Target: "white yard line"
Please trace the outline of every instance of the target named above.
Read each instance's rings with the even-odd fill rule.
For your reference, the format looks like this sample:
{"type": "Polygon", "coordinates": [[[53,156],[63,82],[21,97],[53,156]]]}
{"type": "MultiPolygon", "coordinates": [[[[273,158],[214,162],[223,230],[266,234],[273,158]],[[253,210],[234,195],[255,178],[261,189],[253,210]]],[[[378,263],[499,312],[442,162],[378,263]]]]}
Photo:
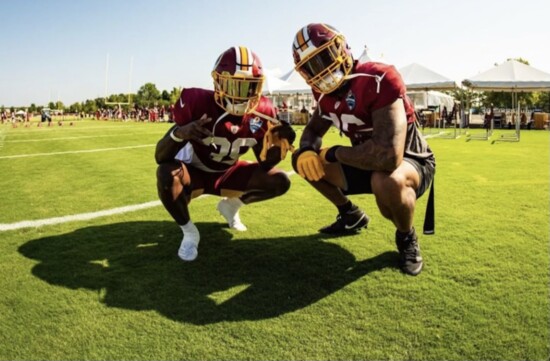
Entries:
{"type": "Polygon", "coordinates": [[[88,220],[101,217],[130,212],[155,207],[161,205],[161,201],[152,201],[145,203],[115,208],[107,210],[57,217],[38,220],[29,220],[8,224],[0,224],[0,231],[16,230],[23,228],[32,228],[69,222],[74,221],[79,221],[88,220]]]}
{"type": "Polygon", "coordinates": [[[115,131],[118,130],[128,130],[128,128],[115,126],[86,126],[86,125],[78,127],[74,126],[63,126],[63,130],[58,126],[50,126],[52,127],[44,126],[37,128],[22,128],[20,127],[15,129],[11,129],[9,132],[10,137],[15,136],[24,136],[29,133],[40,132],[48,132],[58,130],[63,131],[89,131],[103,129],[107,129],[115,131]]]}
{"type": "Polygon", "coordinates": [[[144,144],[146,145],[128,146],[124,147],[104,148],[99,149],[81,150],[70,151],[58,152],[43,153],[25,154],[14,155],[4,156],[0,156],[0,159],[6,159],[21,158],[30,157],[45,156],[58,155],[67,154],[88,153],[99,152],[117,150],[128,149],[132,149],[155,146],[157,144],[144,144]]]}
{"type": "Polygon", "coordinates": [[[122,135],[118,134],[96,135],[83,136],[63,137],[53,138],[31,139],[9,140],[3,141],[6,143],[18,143],[37,142],[61,140],[65,140],[84,139],[90,138],[111,137],[116,137],[136,135],[151,134],[156,134],[157,132],[153,133],[149,132],[150,133],[127,133],[122,135]]]}
{"type": "MultiPolygon", "coordinates": [[[[56,217],[38,220],[28,220],[12,223],[0,224],[0,232],[5,231],[16,230],[24,228],[35,228],[44,226],[70,222],[75,221],[91,220],[96,218],[131,212],[139,210],[151,208],[159,206],[162,204],[159,200],[144,203],[120,207],[106,210],[56,217]]],[[[288,177],[296,174],[294,171],[287,172],[288,177]]],[[[196,199],[210,196],[208,195],[202,195],[196,199]]]]}

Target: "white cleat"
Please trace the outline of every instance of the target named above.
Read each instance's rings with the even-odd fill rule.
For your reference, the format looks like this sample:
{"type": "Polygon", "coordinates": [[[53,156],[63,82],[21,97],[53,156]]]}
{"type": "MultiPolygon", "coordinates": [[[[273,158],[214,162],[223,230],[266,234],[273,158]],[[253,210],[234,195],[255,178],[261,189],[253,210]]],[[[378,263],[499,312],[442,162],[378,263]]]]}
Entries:
{"type": "Polygon", "coordinates": [[[185,233],[178,252],[178,257],[185,261],[192,261],[196,259],[198,255],[198,246],[200,239],[200,234],[198,230],[191,232],[187,232],[185,233]]]}
{"type": "Polygon", "coordinates": [[[220,213],[226,220],[230,228],[234,229],[238,231],[246,231],[247,227],[241,222],[239,214],[239,209],[242,205],[242,202],[237,198],[224,198],[218,203],[217,208],[220,213]]]}

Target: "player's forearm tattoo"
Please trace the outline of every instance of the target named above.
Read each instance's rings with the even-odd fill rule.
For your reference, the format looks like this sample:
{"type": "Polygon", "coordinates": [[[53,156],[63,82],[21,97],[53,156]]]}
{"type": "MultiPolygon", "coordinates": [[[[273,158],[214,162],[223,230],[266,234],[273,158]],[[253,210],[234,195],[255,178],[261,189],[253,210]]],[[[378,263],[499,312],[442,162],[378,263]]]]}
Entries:
{"type": "Polygon", "coordinates": [[[406,132],[406,118],[404,112],[397,108],[395,103],[390,106],[380,110],[373,118],[373,134],[372,138],[359,145],[352,147],[341,147],[336,153],[336,157],[341,162],[362,169],[370,170],[393,171],[399,166],[403,158],[406,132]]]}

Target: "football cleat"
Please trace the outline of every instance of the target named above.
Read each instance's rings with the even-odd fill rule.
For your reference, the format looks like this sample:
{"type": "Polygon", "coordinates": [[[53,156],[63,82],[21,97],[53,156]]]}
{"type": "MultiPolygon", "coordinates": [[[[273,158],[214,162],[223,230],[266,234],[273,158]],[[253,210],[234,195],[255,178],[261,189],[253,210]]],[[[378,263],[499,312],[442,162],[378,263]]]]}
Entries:
{"type": "Polygon", "coordinates": [[[370,220],[368,216],[359,208],[356,207],[344,214],[338,214],[335,222],[328,226],[319,229],[319,232],[322,233],[334,235],[356,233],[361,229],[367,227],[370,220]]]}
{"type": "Polygon", "coordinates": [[[420,248],[418,243],[418,239],[414,227],[411,232],[403,238],[396,230],[396,243],[399,253],[399,266],[402,271],[407,274],[415,276],[419,274],[423,267],[423,260],[420,254],[420,248]]]}
{"type": "Polygon", "coordinates": [[[200,239],[200,234],[198,230],[195,226],[193,231],[184,233],[184,236],[178,251],[178,257],[185,261],[192,261],[196,259],[198,255],[198,246],[200,239]]]}
{"type": "Polygon", "coordinates": [[[241,222],[239,214],[239,209],[242,205],[242,202],[237,198],[224,198],[218,203],[217,208],[220,213],[226,220],[230,228],[234,229],[238,231],[246,231],[247,227],[241,222]]]}

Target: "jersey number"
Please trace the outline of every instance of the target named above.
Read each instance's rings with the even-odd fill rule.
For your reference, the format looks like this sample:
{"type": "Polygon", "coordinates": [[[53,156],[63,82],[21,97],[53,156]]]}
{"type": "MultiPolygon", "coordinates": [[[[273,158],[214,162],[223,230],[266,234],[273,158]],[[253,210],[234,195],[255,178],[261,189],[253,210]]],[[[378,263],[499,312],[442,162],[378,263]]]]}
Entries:
{"type": "MultiPolygon", "coordinates": [[[[358,126],[362,126],[366,124],[360,119],[351,114],[343,114],[341,115],[342,127],[342,131],[347,132],[348,130],[348,125],[351,124],[355,124],[358,126]]],[[[341,127],[340,126],[340,121],[336,113],[329,113],[330,119],[337,128],[341,127]]]]}
{"type": "Polygon", "coordinates": [[[217,162],[222,162],[230,164],[233,164],[235,160],[237,160],[239,156],[239,152],[241,147],[252,147],[258,143],[254,138],[238,138],[231,142],[226,138],[220,137],[216,137],[212,138],[204,138],[204,145],[213,145],[217,152],[211,152],[211,159],[217,162]],[[222,161],[225,157],[229,157],[231,160],[222,161]]]}

